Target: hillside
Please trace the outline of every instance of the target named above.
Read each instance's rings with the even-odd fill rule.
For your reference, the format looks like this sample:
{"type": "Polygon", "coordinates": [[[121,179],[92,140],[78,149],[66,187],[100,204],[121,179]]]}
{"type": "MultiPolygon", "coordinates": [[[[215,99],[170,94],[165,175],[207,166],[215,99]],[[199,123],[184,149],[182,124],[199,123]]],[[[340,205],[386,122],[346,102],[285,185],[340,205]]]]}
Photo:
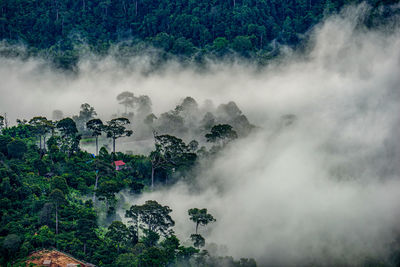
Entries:
{"type": "MultiPolygon", "coordinates": [[[[23,0],[19,1],[1,1],[0,6],[0,39],[12,44],[24,45],[28,48],[27,55],[38,55],[54,59],[57,67],[68,68],[74,65],[82,53],[107,54],[111,48],[122,57],[141,54],[149,47],[158,48],[160,61],[173,57],[202,61],[206,56],[219,58],[234,54],[241,57],[256,59],[261,65],[276,55],[276,44],[295,46],[303,39],[303,35],[314,25],[327,16],[340,10],[344,5],[362,2],[357,0],[303,0],[283,1],[267,0],[194,1],[184,0],[175,1],[129,0],[114,1],[108,0],[97,1],[89,0],[74,1],[68,0],[50,0],[40,1],[23,0]]],[[[399,1],[370,0],[366,1],[377,11],[371,17],[378,15],[379,6],[393,4],[399,1]]],[[[2,54],[14,54],[8,50],[2,54]]]]}

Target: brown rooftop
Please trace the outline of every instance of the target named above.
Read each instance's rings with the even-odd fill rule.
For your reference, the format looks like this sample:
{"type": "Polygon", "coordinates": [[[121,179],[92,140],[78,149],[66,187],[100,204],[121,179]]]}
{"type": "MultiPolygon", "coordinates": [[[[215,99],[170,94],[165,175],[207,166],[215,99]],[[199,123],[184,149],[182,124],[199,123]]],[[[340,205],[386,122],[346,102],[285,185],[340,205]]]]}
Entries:
{"type": "Polygon", "coordinates": [[[82,262],[66,254],[56,250],[42,250],[32,253],[28,258],[27,262],[28,266],[31,263],[35,264],[39,266],[60,267],[73,267],[77,266],[84,267],[89,267],[94,266],[94,265],[82,262]]]}

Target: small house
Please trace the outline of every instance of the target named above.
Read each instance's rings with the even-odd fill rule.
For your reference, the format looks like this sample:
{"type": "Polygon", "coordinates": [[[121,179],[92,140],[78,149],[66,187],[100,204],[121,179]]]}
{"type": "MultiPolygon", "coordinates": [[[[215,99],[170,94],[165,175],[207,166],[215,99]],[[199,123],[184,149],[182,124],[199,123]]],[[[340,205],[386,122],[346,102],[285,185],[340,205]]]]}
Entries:
{"type": "Polygon", "coordinates": [[[121,160],[117,161],[114,161],[115,169],[116,170],[118,171],[123,169],[124,168],[126,163],[125,163],[121,160]]]}

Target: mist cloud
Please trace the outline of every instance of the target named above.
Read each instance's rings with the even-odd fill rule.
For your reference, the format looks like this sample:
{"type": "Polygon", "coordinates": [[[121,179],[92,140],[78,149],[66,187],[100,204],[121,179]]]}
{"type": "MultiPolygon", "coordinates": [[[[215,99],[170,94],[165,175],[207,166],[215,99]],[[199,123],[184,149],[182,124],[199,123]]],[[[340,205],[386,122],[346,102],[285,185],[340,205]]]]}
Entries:
{"type": "Polygon", "coordinates": [[[200,102],[210,98],[217,103],[234,100],[253,123],[261,127],[260,131],[233,143],[213,162],[195,176],[202,190],[194,192],[184,183],[168,189],[143,195],[138,199],[132,199],[131,204],[142,203],[150,198],[172,207],[178,236],[183,240],[187,239],[194,229],[187,216],[187,210],[192,207],[207,208],[218,221],[203,231],[207,242],[227,245],[230,254],[236,257],[254,257],[262,267],[268,264],[289,265],[316,262],[332,265],[356,265],[369,256],[387,256],[391,243],[398,232],[400,193],[399,167],[400,149],[398,138],[400,127],[400,30],[375,30],[360,28],[358,22],[368,10],[362,6],[329,18],[315,28],[311,34],[307,52],[288,56],[280,59],[261,70],[242,64],[211,63],[208,71],[199,73],[193,67],[184,68],[174,62],[161,71],[148,75],[144,72],[150,59],[145,56],[131,59],[133,68],[123,68],[111,57],[95,60],[88,58],[79,63],[79,75],[72,77],[55,72],[37,60],[24,61],[12,59],[0,59],[0,111],[8,113],[11,118],[28,118],[38,114],[50,115],[53,109],[62,109],[66,115],[77,113],[81,103],[87,102],[94,106],[100,115],[107,116],[119,108],[114,98],[119,92],[129,90],[139,95],[146,94],[152,98],[154,112],[159,113],[172,108],[184,97],[190,95],[200,102]],[[295,114],[297,119],[293,125],[283,126],[280,121],[284,114],[295,114]]]}

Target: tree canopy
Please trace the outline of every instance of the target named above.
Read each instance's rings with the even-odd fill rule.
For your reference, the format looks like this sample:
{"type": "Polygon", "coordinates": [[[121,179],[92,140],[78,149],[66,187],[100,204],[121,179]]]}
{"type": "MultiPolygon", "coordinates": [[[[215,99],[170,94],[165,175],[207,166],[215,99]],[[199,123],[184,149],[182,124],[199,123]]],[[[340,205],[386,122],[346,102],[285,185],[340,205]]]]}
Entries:
{"type": "MultiPolygon", "coordinates": [[[[302,36],[314,25],[323,19],[325,15],[335,13],[346,4],[363,2],[361,0],[317,1],[300,0],[284,1],[262,1],[244,0],[222,1],[192,1],[186,0],[172,1],[160,0],[104,1],[84,0],[80,1],[62,0],[55,1],[45,0],[37,2],[26,0],[1,2],[0,39],[13,43],[23,42],[28,48],[28,55],[46,54],[53,58],[55,65],[64,68],[72,68],[77,62],[82,50],[104,55],[112,47],[116,47],[117,56],[123,60],[128,56],[142,53],[144,48],[151,46],[161,50],[161,58],[167,58],[171,55],[183,58],[199,58],[203,55],[210,57],[220,57],[229,53],[257,59],[262,62],[275,54],[272,41],[294,46],[302,40],[302,36]]],[[[397,3],[398,1],[367,0],[374,7],[397,3]]],[[[379,8],[375,8],[372,17],[379,17],[379,8]]],[[[126,97],[122,102],[127,108],[130,103],[126,97]]],[[[12,50],[4,53],[13,54],[19,53],[12,50]]]]}

